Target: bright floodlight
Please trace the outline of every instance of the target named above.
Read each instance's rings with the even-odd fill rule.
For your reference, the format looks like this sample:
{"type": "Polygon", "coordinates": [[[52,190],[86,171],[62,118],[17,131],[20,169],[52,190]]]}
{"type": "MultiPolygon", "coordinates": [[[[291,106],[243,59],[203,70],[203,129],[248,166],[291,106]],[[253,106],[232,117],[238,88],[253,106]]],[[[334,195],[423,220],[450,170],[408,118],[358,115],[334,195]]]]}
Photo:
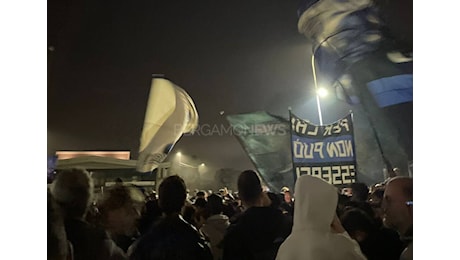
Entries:
{"type": "Polygon", "coordinates": [[[177,155],[180,156],[181,156],[181,152],[177,152],[177,155]]]}
{"type": "Polygon", "coordinates": [[[328,91],[324,88],[320,88],[317,90],[317,94],[321,97],[324,97],[328,95],[328,91]]]}
{"type": "Polygon", "coordinates": [[[201,163],[200,166],[205,166],[205,164],[203,163],[201,163]]]}

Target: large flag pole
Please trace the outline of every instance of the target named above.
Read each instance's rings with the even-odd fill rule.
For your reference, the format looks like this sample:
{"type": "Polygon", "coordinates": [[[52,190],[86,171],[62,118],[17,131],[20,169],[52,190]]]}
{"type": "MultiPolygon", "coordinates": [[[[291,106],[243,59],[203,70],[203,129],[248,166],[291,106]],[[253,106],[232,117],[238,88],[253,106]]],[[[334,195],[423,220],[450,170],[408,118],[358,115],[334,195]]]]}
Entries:
{"type": "Polygon", "coordinates": [[[312,71],[314,82],[316,98],[317,107],[319,119],[320,125],[321,126],[323,125],[321,108],[320,103],[320,99],[318,91],[318,87],[316,74],[315,65],[315,57],[313,52],[312,57],[312,71]]]}

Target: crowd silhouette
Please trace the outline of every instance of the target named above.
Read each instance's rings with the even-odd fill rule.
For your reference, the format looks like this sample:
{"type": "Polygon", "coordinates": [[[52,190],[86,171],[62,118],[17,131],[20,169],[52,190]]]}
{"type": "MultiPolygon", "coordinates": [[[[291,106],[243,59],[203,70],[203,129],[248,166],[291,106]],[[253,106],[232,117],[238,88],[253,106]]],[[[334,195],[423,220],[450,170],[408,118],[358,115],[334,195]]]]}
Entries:
{"type": "Polygon", "coordinates": [[[83,169],[72,169],[59,172],[48,190],[48,231],[47,242],[48,259],[100,260],[109,259],[167,259],[176,260],[211,259],[215,260],[260,259],[294,260],[299,259],[354,259],[387,260],[412,259],[412,177],[396,176],[371,186],[356,182],[341,190],[319,178],[302,174],[297,180],[294,187],[281,187],[279,192],[265,191],[257,173],[251,169],[241,172],[237,181],[237,191],[233,192],[223,188],[215,192],[200,190],[191,195],[183,179],[175,174],[162,180],[157,191],[143,189],[125,184],[120,180],[95,198],[93,182],[89,173],[83,169]]]}

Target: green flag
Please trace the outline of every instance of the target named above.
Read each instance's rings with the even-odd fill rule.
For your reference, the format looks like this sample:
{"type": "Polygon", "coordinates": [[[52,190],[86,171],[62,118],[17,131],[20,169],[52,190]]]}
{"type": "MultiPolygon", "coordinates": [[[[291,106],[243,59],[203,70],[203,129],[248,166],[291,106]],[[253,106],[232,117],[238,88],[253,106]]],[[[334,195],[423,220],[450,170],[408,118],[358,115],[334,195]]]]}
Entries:
{"type": "Polygon", "coordinates": [[[260,176],[268,186],[270,190],[276,192],[280,191],[283,186],[287,186],[293,189],[294,183],[294,178],[292,168],[292,159],[290,143],[290,125],[287,119],[272,115],[263,111],[251,113],[232,115],[226,117],[233,129],[233,133],[240,142],[242,146],[259,172],[260,176]]]}

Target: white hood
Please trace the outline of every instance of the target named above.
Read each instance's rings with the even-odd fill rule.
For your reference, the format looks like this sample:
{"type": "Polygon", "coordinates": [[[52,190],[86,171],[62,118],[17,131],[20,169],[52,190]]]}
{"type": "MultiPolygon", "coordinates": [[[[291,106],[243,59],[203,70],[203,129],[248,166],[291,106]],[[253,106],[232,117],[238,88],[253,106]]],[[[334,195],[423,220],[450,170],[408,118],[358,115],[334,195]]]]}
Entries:
{"type": "Polygon", "coordinates": [[[293,230],[311,229],[325,231],[329,231],[335,212],[338,200],[338,194],[336,188],[328,183],[319,178],[308,175],[302,175],[297,180],[295,188],[295,204],[294,217],[293,230]]]}
{"type": "Polygon", "coordinates": [[[334,260],[345,259],[349,260],[360,259],[366,259],[361,252],[358,243],[351,239],[346,232],[341,234],[333,233],[330,226],[334,218],[338,197],[338,192],[334,186],[319,178],[308,175],[302,175],[296,180],[295,191],[295,200],[294,221],[291,235],[284,241],[279,250],[277,256],[276,260],[334,260]]]}

